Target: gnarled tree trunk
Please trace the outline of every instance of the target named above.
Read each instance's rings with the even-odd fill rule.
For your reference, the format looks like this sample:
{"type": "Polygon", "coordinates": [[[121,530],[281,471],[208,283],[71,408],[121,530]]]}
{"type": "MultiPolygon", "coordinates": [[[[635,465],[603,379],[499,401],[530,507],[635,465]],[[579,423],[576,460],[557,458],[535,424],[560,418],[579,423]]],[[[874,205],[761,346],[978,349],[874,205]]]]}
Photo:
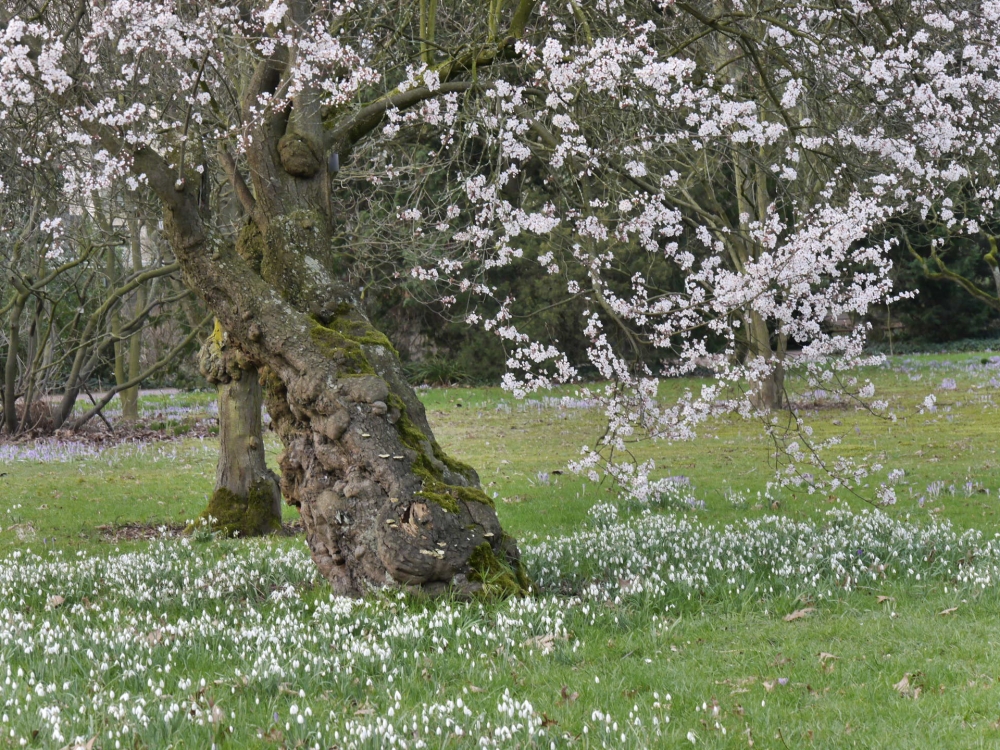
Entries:
{"type": "Polygon", "coordinates": [[[214,332],[203,345],[199,359],[201,372],[218,390],[220,452],[217,466],[215,487],[207,507],[194,523],[193,528],[206,524],[228,536],[259,536],[277,532],[281,527],[281,498],[277,476],[267,468],[262,431],[262,392],[256,367],[246,359],[217,323],[214,332]]]}
{"type": "Polygon", "coordinates": [[[504,594],[523,592],[528,588],[515,541],[503,532],[492,503],[480,487],[476,471],[446,455],[435,440],[422,405],[403,376],[398,356],[385,336],[372,327],[359,308],[352,289],[340,279],[326,197],[327,169],[308,135],[289,122],[250,154],[256,196],[236,182],[252,218],[235,248],[205,236],[195,187],[176,187],[176,173],[156,154],[147,148],[135,153],[135,171],[145,174],[165,205],[165,229],[191,288],[196,289],[250,362],[265,370],[265,398],[275,428],[285,447],[280,459],[281,489],[288,502],[299,507],[314,561],[339,594],[358,595],[373,587],[396,583],[427,593],[504,594]]]}
{"type": "MultiPolygon", "coordinates": [[[[256,170],[261,181],[252,213],[254,219],[240,238],[240,252],[205,235],[194,188],[176,189],[174,171],[155,153],[145,148],[135,153],[135,171],[145,174],[165,204],[165,228],[191,288],[196,288],[250,361],[267,369],[265,388],[267,407],[285,448],[280,459],[282,493],[300,509],[313,559],[338,593],[358,595],[373,586],[397,583],[430,593],[516,593],[528,588],[514,540],[504,534],[490,499],[481,491],[475,470],[447,456],[436,443],[419,399],[403,378],[398,358],[385,336],[375,330],[360,311],[351,289],[332,274],[336,265],[328,220],[321,205],[291,180],[300,180],[322,197],[327,173],[311,178],[281,174],[272,184],[266,171],[256,170]],[[263,278],[243,259],[259,251],[263,278]]],[[[277,149],[257,156],[265,162],[278,163],[277,149]]]]}
{"type": "MultiPolygon", "coordinates": [[[[435,440],[422,405],[403,376],[398,356],[385,336],[373,328],[361,310],[334,237],[337,218],[331,212],[329,153],[346,154],[354,142],[377,129],[388,107],[414,106],[423,98],[468,89],[468,82],[444,82],[434,92],[420,86],[349,115],[325,128],[318,91],[308,86],[294,94],[287,109],[260,116],[259,102],[289,88],[291,51],[280,48],[260,63],[242,93],[249,186],[224,148],[219,159],[249,219],[234,247],[208,231],[199,198],[199,175],[143,146],[133,153],[133,172],[144,175],[164,206],[164,229],[190,287],[198,292],[246,357],[264,373],[265,399],[275,429],[285,447],[280,459],[282,494],[300,509],[313,559],[338,594],[357,595],[376,585],[399,584],[421,592],[504,595],[528,590],[515,541],[505,534],[474,469],[447,456],[435,440]]],[[[533,3],[522,0],[514,13],[511,32],[492,54],[499,55],[522,33],[533,3]]],[[[292,21],[304,26],[310,22],[310,4],[289,2],[292,21]]]]}

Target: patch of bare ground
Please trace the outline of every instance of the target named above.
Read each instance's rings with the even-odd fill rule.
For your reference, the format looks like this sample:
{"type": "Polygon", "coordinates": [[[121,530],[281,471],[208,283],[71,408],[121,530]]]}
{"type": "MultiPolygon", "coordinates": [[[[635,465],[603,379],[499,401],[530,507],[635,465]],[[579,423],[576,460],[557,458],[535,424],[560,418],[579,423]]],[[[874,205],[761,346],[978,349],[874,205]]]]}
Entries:
{"type": "MultiPolygon", "coordinates": [[[[96,527],[102,541],[116,543],[127,541],[146,541],[182,537],[186,524],[171,523],[135,522],[133,523],[107,524],[96,527]]],[[[293,537],[304,533],[304,529],[300,521],[282,524],[280,536],[293,537]]]]}

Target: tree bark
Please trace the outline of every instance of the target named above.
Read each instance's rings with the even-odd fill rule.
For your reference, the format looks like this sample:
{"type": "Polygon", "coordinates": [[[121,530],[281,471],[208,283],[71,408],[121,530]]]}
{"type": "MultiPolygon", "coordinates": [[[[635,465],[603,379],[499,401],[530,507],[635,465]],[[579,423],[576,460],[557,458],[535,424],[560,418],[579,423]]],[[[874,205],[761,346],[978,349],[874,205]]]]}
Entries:
{"type": "Polygon", "coordinates": [[[215,488],[207,507],[193,524],[192,529],[204,524],[229,536],[260,536],[276,532],[281,529],[281,499],[278,477],[267,468],[262,431],[262,415],[263,399],[258,372],[216,323],[215,330],[202,347],[199,359],[201,372],[218,390],[220,452],[217,467],[215,488]]]}
{"type": "Polygon", "coordinates": [[[16,391],[18,368],[18,355],[20,327],[20,318],[27,300],[27,295],[19,293],[10,315],[10,330],[8,340],[8,355],[5,365],[3,403],[5,428],[9,434],[14,434],[17,429],[18,423],[16,408],[17,395],[16,391]]]}
{"type": "Polygon", "coordinates": [[[508,595],[528,590],[515,541],[504,533],[490,499],[480,488],[476,471],[446,455],[434,438],[419,399],[404,379],[399,359],[386,337],[372,327],[357,305],[352,289],[335,275],[337,263],[329,220],[322,212],[327,177],[322,159],[310,177],[309,145],[287,132],[282,135],[288,164],[274,145],[251,154],[257,205],[236,249],[207,235],[199,213],[196,188],[176,185],[176,174],[159,155],[146,148],[135,153],[133,170],[145,175],[165,206],[165,230],[191,289],[196,289],[250,362],[265,370],[265,399],[276,430],[285,447],[280,459],[282,492],[288,502],[299,507],[313,559],[338,594],[359,595],[372,588],[395,583],[426,593],[508,595]],[[260,256],[260,275],[246,259],[260,256]]]}
{"type": "Polygon", "coordinates": [[[751,311],[747,317],[748,345],[747,357],[765,359],[769,365],[769,370],[765,376],[750,383],[750,400],[754,407],[763,411],[773,411],[783,408],[785,401],[785,390],[784,386],[785,374],[784,360],[786,345],[785,337],[779,336],[777,351],[772,348],[767,323],[757,312],[751,311]]]}

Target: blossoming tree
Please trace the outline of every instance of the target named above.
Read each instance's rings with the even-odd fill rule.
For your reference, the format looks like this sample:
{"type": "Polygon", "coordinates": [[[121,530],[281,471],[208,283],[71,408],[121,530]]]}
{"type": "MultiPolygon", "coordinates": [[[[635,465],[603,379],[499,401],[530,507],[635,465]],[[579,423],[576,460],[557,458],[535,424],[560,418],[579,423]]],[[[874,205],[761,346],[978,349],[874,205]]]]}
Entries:
{"type": "MultiPolygon", "coordinates": [[[[893,218],[943,205],[954,192],[973,196],[977,212],[992,213],[994,190],[966,165],[990,158],[995,132],[997,3],[957,4],[945,13],[932,3],[661,2],[608,0],[375,3],[367,0],[203,3],[51,0],[39,9],[25,1],[0,11],[0,114],[5,128],[37,129],[74,146],[61,153],[64,191],[98,191],[117,183],[159,200],[165,233],[189,284],[201,294],[242,363],[261,369],[269,412],[283,443],[281,488],[286,500],[300,506],[313,558],[337,591],[350,594],[391,581],[433,591],[523,590],[515,541],[505,535],[473,469],[441,451],[389,341],[365,317],[353,269],[359,256],[395,247],[385,262],[438,286],[446,304],[461,294],[480,300],[464,316],[502,336],[510,351],[505,385],[518,394],[576,378],[576,367],[553,341],[532,341],[517,329],[510,299],[494,299],[489,274],[545,244],[535,258],[590,308],[581,323],[591,341],[590,362],[610,385],[595,391],[607,410],[608,432],[577,464],[593,478],[606,471],[639,497],[669,491],[651,465],[621,461],[632,439],[689,437],[699,422],[720,409],[760,417],[783,402],[784,345],[796,339],[808,383],[831,383],[863,359],[864,324],[847,335],[832,335],[822,324],[831,317],[863,314],[892,293],[885,251],[893,218]],[[716,382],[669,405],[657,398],[660,381],[702,364],[714,369],[716,382]],[[244,218],[236,223],[213,212],[206,196],[220,189],[235,197],[244,218]],[[621,259],[638,253],[680,282],[662,287],[621,259]],[[635,354],[650,347],[670,355],[669,365],[656,369],[635,354]]],[[[821,462],[806,425],[794,419],[802,440],[786,448],[794,462],[821,462]]],[[[866,400],[872,388],[845,378],[845,388],[866,400]]],[[[963,231],[979,231],[968,213],[956,225],[963,231]]]]}

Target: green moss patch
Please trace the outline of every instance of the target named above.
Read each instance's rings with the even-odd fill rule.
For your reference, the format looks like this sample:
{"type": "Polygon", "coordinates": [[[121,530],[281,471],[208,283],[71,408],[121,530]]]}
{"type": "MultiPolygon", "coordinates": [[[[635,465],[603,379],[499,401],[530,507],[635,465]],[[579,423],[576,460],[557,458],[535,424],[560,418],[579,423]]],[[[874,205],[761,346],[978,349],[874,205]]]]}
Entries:
{"type": "Polygon", "coordinates": [[[335,330],[319,323],[314,323],[310,333],[312,340],[321,350],[323,354],[338,365],[345,375],[351,374],[358,375],[374,375],[375,371],[359,343],[347,337],[335,330]]]}
{"type": "Polygon", "coordinates": [[[435,457],[444,464],[452,471],[469,478],[476,473],[473,467],[463,462],[452,457],[444,451],[436,441],[432,441],[431,444],[435,457]]]}
{"type": "Polygon", "coordinates": [[[470,572],[469,579],[483,584],[481,596],[485,598],[504,598],[512,596],[523,596],[529,592],[530,582],[519,563],[510,564],[497,557],[489,543],[484,542],[475,548],[469,558],[470,572]]]}
{"type": "Polygon", "coordinates": [[[386,335],[375,328],[363,318],[352,316],[347,312],[335,316],[325,327],[360,345],[377,346],[382,346],[396,354],[395,349],[386,335]]]}
{"type": "Polygon", "coordinates": [[[351,306],[343,302],[333,319],[325,324],[315,319],[311,332],[311,338],[321,349],[324,354],[339,365],[344,370],[343,375],[371,375],[376,373],[363,349],[366,346],[382,346],[395,353],[391,343],[386,336],[361,317],[351,315],[351,306]]]}
{"type": "Polygon", "coordinates": [[[435,477],[435,472],[433,466],[422,454],[413,464],[413,471],[422,479],[422,488],[416,495],[436,504],[449,511],[457,513],[459,510],[458,501],[469,503],[475,502],[494,507],[492,500],[479,487],[471,487],[448,484],[435,477]]]}
{"type": "Polygon", "coordinates": [[[257,273],[261,273],[261,268],[265,254],[266,247],[264,237],[255,223],[250,220],[241,230],[236,241],[236,249],[238,253],[257,273]]]}
{"type": "Polygon", "coordinates": [[[390,394],[389,403],[401,413],[396,425],[402,443],[419,454],[412,464],[412,471],[422,479],[422,489],[416,495],[436,504],[449,511],[457,513],[459,509],[458,502],[478,502],[493,508],[495,503],[479,488],[445,483],[443,474],[432,462],[425,453],[425,442],[430,444],[435,458],[446,465],[450,470],[467,477],[474,476],[474,470],[469,466],[448,456],[435,441],[431,441],[409,417],[404,402],[395,394],[390,394]]]}
{"type": "Polygon", "coordinates": [[[228,489],[220,488],[213,493],[206,508],[184,532],[190,534],[204,526],[209,526],[212,531],[219,532],[226,536],[250,537],[267,535],[281,530],[281,517],[273,515],[273,496],[270,483],[266,480],[262,480],[251,486],[246,498],[242,498],[228,489]]]}

